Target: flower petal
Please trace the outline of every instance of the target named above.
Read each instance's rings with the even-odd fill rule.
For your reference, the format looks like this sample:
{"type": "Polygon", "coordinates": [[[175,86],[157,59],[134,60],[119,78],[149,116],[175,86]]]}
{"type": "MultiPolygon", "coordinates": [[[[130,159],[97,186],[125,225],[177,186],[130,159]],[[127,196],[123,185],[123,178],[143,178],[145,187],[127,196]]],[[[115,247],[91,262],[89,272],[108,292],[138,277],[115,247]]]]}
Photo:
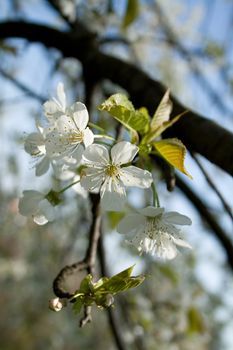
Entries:
{"type": "Polygon", "coordinates": [[[54,115],[55,115],[58,113],[60,116],[62,112],[61,113],[60,106],[57,104],[58,103],[52,100],[47,100],[49,101],[46,101],[43,105],[45,115],[49,118],[54,115]]]}
{"type": "Polygon", "coordinates": [[[113,164],[118,165],[125,164],[131,162],[134,158],[135,156],[138,152],[139,148],[135,145],[131,144],[131,143],[126,141],[122,141],[113,146],[111,150],[111,157],[113,164]]]}
{"type": "Polygon", "coordinates": [[[83,142],[85,146],[86,147],[90,146],[94,141],[94,135],[93,133],[89,128],[88,126],[83,132],[84,137],[83,138],[83,142]]]}
{"type": "Polygon", "coordinates": [[[45,174],[48,170],[50,165],[50,160],[47,156],[43,157],[41,161],[36,164],[36,173],[35,171],[36,176],[41,176],[45,174]]]}
{"type": "Polygon", "coordinates": [[[42,135],[39,133],[33,133],[29,134],[25,141],[24,148],[27,153],[33,156],[34,156],[38,155],[42,153],[39,147],[44,145],[44,141],[42,135]]]}
{"type": "Polygon", "coordinates": [[[86,149],[83,154],[83,157],[84,163],[88,164],[102,167],[108,165],[109,163],[109,154],[108,150],[105,146],[96,144],[93,144],[86,148],[86,149]]]}
{"type": "Polygon", "coordinates": [[[192,247],[189,243],[184,240],[180,238],[176,238],[172,236],[171,237],[171,238],[175,244],[181,247],[192,249],[192,247]]]}
{"type": "Polygon", "coordinates": [[[128,215],[121,220],[117,227],[117,231],[122,234],[126,234],[131,232],[139,228],[140,227],[145,225],[146,219],[143,215],[137,214],[132,214],[128,215]]]}
{"type": "Polygon", "coordinates": [[[163,219],[167,222],[171,224],[182,225],[191,225],[192,223],[191,219],[188,217],[184,215],[180,214],[177,212],[168,212],[163,215],[163,219]]]}
{"type": "Polygon", "coordinates": [[[156,246],[156,249],[154,253],[156,254],[158,258],[166,259],[170,260],[174,259],[177,255],[178,252],[175,245],[171,240],[163,238],[163,240],[162,244],[156,246]]]}
{"type": "Polygon", "coordinates": [[[38,207],[40,201],[44,199],[44,195],[41,193],[37,191],[31,190],[27,190],[23,192],[23,197],[20,198],[19,202],[19,206],[18,206],[20,214],[26,216],[31,215],[37,211],[38,207]]]}
{"type": "Polygon", "coordinates": [[[100,192],[101,200],[101,204],[104,210],[109,211],[121,211],[123,208],[124,204],[126,200],[126,195],[124,187],[120,184],[120,182],[110,177],[107,177],[105,181],[101,187],[100,192]]]}
{"type": "Polygon", "coordinates": [[[99,191],[101,186],[103,183],[105,179],[105,175],[104,171],[100,170],[99,172],[97,169],[87,167],[82,170],[81,176],[80,183],[83,188],[88,191],[99,191]]]}
{"type": "Polygon", "coordinates": [[[125,186],[134,186],[142,188],[148,188],[150,187],[153,180],[151,173],[149,171],[141,169],[137,167],[133,166],[129,166],[127,167],[121,168],[120,173],[120,178],[122,182],[123,182],[125,186]]]}
{"type": "Polygon", "coordinates": [[[74,121],[71,117],[66,115],[63,115],[59,117],[57,121],[57,130],[61,133],[72,133],[76,131],[77,129],[76,125],[74,121]]]}
{"type": "Polygon", "coordinates": [[[158,208],[153,206],[149,206],[147,207],[146,207],[142,209],[138,209],[137,211],[141,214],[148,217],[153,217],[163,214],[164,210],[164,208],[158,208]]]}
{"type": "Polygon", "coordinates": [[[78,102],[71,106],[71,108],[73,115],[74,121],[77,127],[80,131],[83,131],[86,127],[88,123],[89,119],[89,117],[88,112],[86,107],[83,103],[79,102],[78,102]]]}
{"type": "Polygon", "coordinates": [[[33,219],[34,222],[39,225],[46,225],[44,224],[48,223],[48,219],[43,215],[38,214],[34,216],[33,219]]]}
{"type": "Polygon", "coordinates": [[[61,106],[63,112],[65,112],[66,106],[66,96],[64,90],[64,86],[62,82],[59,82],[57,86],[57,96],[61,106]]]}

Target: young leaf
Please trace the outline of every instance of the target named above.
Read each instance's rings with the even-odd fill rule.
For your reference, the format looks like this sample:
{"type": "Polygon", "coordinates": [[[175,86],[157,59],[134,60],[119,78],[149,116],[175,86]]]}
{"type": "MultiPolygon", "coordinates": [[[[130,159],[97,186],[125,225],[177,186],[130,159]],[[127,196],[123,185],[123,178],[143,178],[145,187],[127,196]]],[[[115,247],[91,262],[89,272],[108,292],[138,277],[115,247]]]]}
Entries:
{"type": "Polygon", "coordinates": [[[80,285],[79,292],[86,294],[92,292],[93,290],[92,276],[89,273],[82,281],[80,285]]]}
{"type": "Polygon", "coordinates": [[[123,20],[122,24],[122,28],[125,29],[132,23],[133,23],[138,16],[139,12],[139,4],[138,0],[128,0],[127,2],[127,6],[125,14],[123,20]]]}
{"type": "Polygon", "coordinates": [[[169,97],[170,90],[167,90],[160,103],[155,112],[151,122],[150,129],[151,127],[151,132],[153,132],[159,128],[166,122],[169,120],[172,109],[172,103],[169,97]]]}
{"type": "Polygon", "coordinates": [[[186,152],[186,148],[185,147],[181,141],[175,138],[171,138],[173,139],[166,139],[155,142],[153,144],[154,147],[165,160],[177,169],[192,179],[192,177],[187,171],[185,168],[184,163],[185,156],[186,152]]]}
{"type": "Polygon", "coordinates": [[[73,309],[75,314],[81,313],[80,312],[83,305],[82,299],[79,297],[77,297],[75,303],[73,305],[73,309]]]}
{"type": "Polygon", "coordinates": [[[132,103],[128,99],[124,94],[119,93],[111,96],[103,103],[99,106],[99,110],[107,111],[111,115],[128,129],[132,132],[134,139],[138,138],[137,131],[144,134],[145,128],[149,128],[149,122],[148,113],[147,115],[143,109],[143,113],[139,110],[135,110],[132,103]]]}

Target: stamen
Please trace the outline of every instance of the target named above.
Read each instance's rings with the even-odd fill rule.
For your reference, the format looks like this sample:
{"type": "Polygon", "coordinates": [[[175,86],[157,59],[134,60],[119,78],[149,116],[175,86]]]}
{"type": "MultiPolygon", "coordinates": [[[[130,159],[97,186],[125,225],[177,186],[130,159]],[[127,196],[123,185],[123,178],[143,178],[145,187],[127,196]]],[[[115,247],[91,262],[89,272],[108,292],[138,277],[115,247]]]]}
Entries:
{"type": "Polygon", "coordinates": [[[105,173],[107,176],[113,177],[117,177],[119,174],[119,170],[117,166],[112,164],[110,166],[109,164],[106,168],[105,173]]]}

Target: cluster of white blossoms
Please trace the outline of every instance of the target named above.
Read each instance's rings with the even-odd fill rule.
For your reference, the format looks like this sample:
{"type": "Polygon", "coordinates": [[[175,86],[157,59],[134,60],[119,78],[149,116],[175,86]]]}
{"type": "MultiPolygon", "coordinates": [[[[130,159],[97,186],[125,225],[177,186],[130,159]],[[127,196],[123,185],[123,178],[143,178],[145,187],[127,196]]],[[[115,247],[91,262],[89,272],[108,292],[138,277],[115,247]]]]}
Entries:
{"type": "MultiPolygon", "coordinates": [[[[153,183],[152,174],[148,171],[137,167],[131,164],[139,150],[137,146],[127,141],[116,142],[112,145],[105,145],[98,143],[100,136],[94,135],[88,126],[89,120],[88,111],[83,103],[77,102],[68,107],[66,103],[66,97],[63,84],[59,83],[57,87],[57,97],[44,103],[44,113],[47,119],[47,127],[37,126],[38,132],[30,134],[25,141],[25,151],[36,158],[35,172],[37,176],[44,175],[51,166],[56,177],[61,180],[68,180],[72,183],[60,192],[50,191],[46,194],[31,190],[24,191],[19,203],[19,210],[22,215],[32,217],[37,224],[42,225],[54,219],[54,209],[60,202],[59,194],[71,186],[81,195],[86,196],[88,192],[100,193],[102,210],[111,211],[123,211],[126,198],[126,187],[150,188],[153,183]]],[[[191,220],[187,217],[174,212],[164,214],[164,208],[149,207],[139,210],[139,214],[131,214],[125,217],[118,226],[118,232],[134,235],[129,241],[137,247],[138,251],[155,254],[160,258],[173,259],[177,253],[176,245],[189,248],[189,244],[179,238],[179,230],[173,225],[191,225],[191,220]]]]}

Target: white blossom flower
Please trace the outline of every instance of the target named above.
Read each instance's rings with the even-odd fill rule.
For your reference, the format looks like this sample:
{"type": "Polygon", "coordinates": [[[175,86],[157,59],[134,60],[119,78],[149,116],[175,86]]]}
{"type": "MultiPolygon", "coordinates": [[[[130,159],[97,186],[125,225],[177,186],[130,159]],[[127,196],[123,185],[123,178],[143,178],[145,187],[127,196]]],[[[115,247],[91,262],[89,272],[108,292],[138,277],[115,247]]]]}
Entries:
{"type": "Polygon", "coordinates": [[[111,148],[110,155],[108,150],[105,146],[97,144],[93,144],[86,149],[83,154],[83,163],[85,167],[81,174],[81,184],[87,191],[100,191],[101,203],[105,210],[116,211],[122,210],[122,208],[126,199],[125,186],[134,186],[142,188],[149,188],[153,180],[150,172],[134,166],[121,166],[132,161],[138,151],[138,147],[129,142],[123,141],[118,143],[111,148]]]}
{"type": "Polygon", "coordinates": [[[123,234],[132,233],[133,237],[128,241],[137,248],[140,253],[146,252],[147,253],[156,254],[158,258],[170,259],[168,260],[175,258],[178,252],[176,246],[186,247],[191,249],[191,246],[185,241],[178,236],[180,231],[173,225],[191,225],[191,220],[186,216],[182,215],[177,212],[170,212],[164,213],[164,208],[157,208],[149,205],[148,207],[138,210],[138,214],[131,214],[122,219],[117,228],[118,232],[123,234]]]}
{"type": "MultiPolygon", "coordinates": [[[[49,201],[48,196],[40,192],[33,190],[27,190],[23,192],[23,197],[20,198],[19,203],[19,213],[24,216],[28,216],[33,218],[34,222],[38,224],[39,225],[43,225],[50,221],[53,221],[55,216],[54,207],[55,203],[52,204],[50,199],[49,201]]],[[[52,190],[50,193],[51,194],[52,190]]]]}
{"type": "Polygon", "coordinates": [[[29,134],[25,141],[24,148],[26,152],[37,159],[37,161],[35,166],[36,172],[35,170],[36,176],[40,176],[44,174],[48,171],[50,164],[50,158],[47,156],[45,146],[45,133],[44,128],[42,128],[39,124],[35,125],[37,126],[38,132],[36,132],[29,134]]]}
{"type": "Polygon", "coordinates": [[[93,143],[94,139],[94,135],[87,125],[89,120],[88,112],[84,104],[78,101],[72,108],[72,113],[69,115],[63,115],[58,118],[55,125],[52,128],[50,133],[50,127],[46,136],[46,150],[49,156],[53,159],[60,159],[69,156],[76,158],[80,158],[83,151],[83,143],[86,148],[93,143]]]}
{"type": "Polygon", "coordinates": [[[56,119],[63,115],[65,115],[69,113],[69,111],[67,107],[66,106],[66,96],[64,91],[64,87],[63,83],[59,82],[57,86],[57,98],[54,98],[51,100],[46,101],[43,106],[44,108],[44,112],[49,121],[53,123],[56,119]]]}

